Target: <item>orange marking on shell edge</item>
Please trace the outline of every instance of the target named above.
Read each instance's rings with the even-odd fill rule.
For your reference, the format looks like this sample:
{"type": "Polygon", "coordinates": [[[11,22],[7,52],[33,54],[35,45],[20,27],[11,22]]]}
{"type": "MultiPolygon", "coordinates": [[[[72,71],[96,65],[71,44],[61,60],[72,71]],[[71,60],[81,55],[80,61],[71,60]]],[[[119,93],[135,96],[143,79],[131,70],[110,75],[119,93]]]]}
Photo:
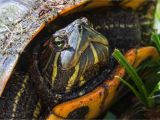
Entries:
{"type": "Polygon", "coordinates": [[[124,2],[122,2],[121,6],[124,7],[135,9],[136,9],[146,1],[147,0],[138,0],[138,3],[137,0],[132,0],[128,2],[128,0],[124,0],[124,2]],[[125,2],[126,2],[126,3],[125,4],[125,2]],[[124,3],[124,4],[123,5],[123,3],[124,3]]]}
{"type": "MultiPolygon", "coordinates": [[[[2,78],[0,80],[1,80],[3,81],[0,81],[0,82],[1,82],[0,85],[1,85],[0,88],[0,98],[1,96],[4,97],[2,95],[5,88],[10,77],[11,77],[10,74],[7,74],[11,72],[10,71],[6,71],[8,72],[3,75],[5,76],[0,76],[2,78]],[[3,78],[4,78],[5,79],[3,79],[3,78]]],[[[16,65],[18,61],[19,56],[16,56],[15,61],[16,61],[12,67],[14,68],[16,65]]],[[[12,70],[12,72],[13,72],[13,71],[12,70]]]]}
{"type": "MultiPolygon", "coordinates": [[[[87,119],[95,118],[100,112],[99,105],[100,107],[101,103],[103,100],[104,95],[100,93],[104,93],[104,88],[100,86],[99,86],[91,92],[78,98],[76,98],[67,102],[62,103],[54,107],[52,111],[58,115],[64,117],[62,118],[66,118],[69,113],[73,111],[73,110],[85,105],[89,107],[89,112],[86,116],[86,120],[87,119]],[[89,100],[92,98],[92,101],[89,100]]],[[[143,47],[136,50],[137,49],[133,49],[127,52],[125,56],[128,61],[131,65],[137,65],[134,67],[137,67],[142,61],[151,56],[154,58],[160,57],[155,47],[143,47]],[[137,56],[139,60],[140,59],[137,63],[137,56]],[[143,58],[143,54],[145,55],[143,58]],[[147,53],[149,54],[146,54],[147,53]]],[[[119,85],[120,82],[119,79],[114,77],[113,80],[107,80],[102,84],[106,84],[108,87],[107,95],[108,94],[107,98],[103,104],[103,106],[107,109],[111,104],[115,94],[116,90],[119,85]]],[[[123,77],[125,74],[125,69],[119,66],[116,68],[115,76],[123,77]]],[[[47,119],[50,120],[55,120],[53,119],[57,116],[51,115],[49,115],[47,119]]]]}
{"type": "Polygon", "coordinates": [[[38,29],[34,32],[31,38],[32,41],[35,37],[36,37],[38,33],[42,31],[46,25],[45,23],[42,23],[38,29]]]}
{"type": "Polygon", "coordinates": [[[9,75],[5,77],[7,78],[2,81],[1,81],[0,94],[0,98],[2,96],[3,98],[2,94],[6,85],[9,78],[9,75]]]}
{"type": "Polygon", "coordinates": [[[99,1],[95,0],[86,0],[84,1],[83,1],[75,5],[69,6],[69,7],[64,9],[59,12],[57,16],[54,16],[52,19],[51,17],[49,21],[48,19],[48,23],[50,23],[61,16],[63,16],[73,13],[80,11],[79,12],[83,10],[83,11],[87,9],[95,8],[105,6],[112,6],[112,5],[111,1],[113,0],[97,0],[99,1]]]}
{"type": "MultiPolygon", "coordinates": [[[[64,9],[59,13],[57,14],[59,15],[54,16],[54,17],[49,19],[47,22],[50,23],[56,19],[61,16],[63,16],[67,13],[68,13],[78,7],[82,6],[82,5],[87,3],[91,1],[89,0],[88,1],[82,2],[79,4],[75,6],[75,5],[69,7],[64,9]]],[[[43,30],[46,25],[45,21],[44,23],[42,23],[38,29],[32,34],[31,40],[32,40],[36,37],[39,32],[43,30]]]]}
{"type": "Polygon", "coordinates": [[[99,88],[93,91],[92,90],[92,94],[85,95],[85,98],[84,96],[81,100],[81,98],[77,98],[76,103],[75,100],[72,100],[68,102],[70,104],[60,104],[60,106],[56,106],[58,107],[52,111],[55,111],[53,112],[61,116],[61,113],[63,113],[63,116],[66,117],[67,117],[68,114],[75,109],[79,108],[77,107],[85,106],[89,106],[90,112],[91,110],[93,111],[88,113],[92,115],[88,115],[91,116],[92,116],[96,114],[98,115],[97,111],[101,111],[100,110],[99,106],[101,105],[101,101],[103,100],[104,95],[99,96],[100,93],[104,93],[104,89],[101,87],[97,87],[99,88]],[[92,101],[89,100],[92,99],[92,101]],[[94,112],[93,110],[94,108],[94,112]],[[64,109],[61,109],[62,108],[64,109]]]}
{"type": "Polygon", "coordinates": [[[159,53],[157,52],[156,48],[155,48],[151,46],[147,47],[144,47],[140,49],[137,50],[137,54],[138,53],[136,57],[136,60],[134,64],[134,67],[136,67],[142,62],[146,59],[150,57],[156,58],[160,57],[159,53]]]}
{"type": "Polygon", "coordinates": [[[62,10],[58,13],[59,14],[55,16],[48,21],[48,23],[50,23],[56,19],[61,16],[64,16],[68,14],[69,12],[70,14],[72,10],[72,12],[75,11],[75,7],[77,11],[77,8],[82,6],[88,3],[89,2],[91,1],[89,0],[86,1],[80,2],[79,4],[70,6],[69,7],[62,10]]]}
{"type": "MultiPolygon", "coordinates": [[[[50,23],[61,16],[65,16],[65,15],[73,13],[79,11],[83,8],[83,9],[87,9],[85,8],[87,4],[88,6],[88,3],[92,3],[90,4],[89,4],[89,8],[93,8],[95,6],[91,4],[94,3],[98,0],[85,0],[87,1],[83,1],[81,2],[76,5],[69,6],[69,7],[62,10],[55,16],[52,17],[54,18],[49,18],[47,22],[48,22],[48,25],[50,23]],[[79,8],[81,9],[78,9],[79,8]]],[[[34,39],[37,34],[41,31],[42,31],[42,30],[46,25],[46,23],[42,23],[38,29],[37,29],[35,33],[33,33],[33,35],[31,39],[32,41],[34,39]]],[[[104,6],[108,5],[112,0],[108,0],[107,3],[106,0],[99,0],[99,2],[97,2],[102,4],[97,5],[97,7],[104,6]],[[105,3],[106,4],[103,4],[101,3],[105,3]]]]}
{"type": "Polygon", "coordinates": [[[58,116],[53,113],[51,114],[50,115],[50,120],[62,120],[64,119],[58,116]]]}
{"type": "MultiPolygon", "coordinates": [[[[54,18],[49,18],[47,22],[48,22],[49,25],[52,21],[53,21],[60,17],[61,16],[65,16],[65,15],[73,13],[81,10],[85,10],[86,9],[99,7],[112,5],[111,1],[113,0],[106,0],[108,1],[104,0],[98,0],[100,1],[94,0],[86,0],[84,1],[83,1],[75,5],[69,6],[69,7],[62,10],[55,16],[52,17],[54,18]]],[[[42,31],[42,30],[46,25],[46,23],[42,23],[41,25],[35,33],[33,33],[33,35],[31,39],[32,40],[34,39],[37,34],[41,31],[42,31]]]]}
{"type": "MultiPolygon", "coordinates": [[[[66,15],[66,14],[71,12],[69,11],[72,11],[76,8],[86,4],[91,1],[89,0],[82,2],[76,5],[73,5],[69,7],[62,10],[60,11],[62,12],[58,13],[59,14],[53,17],[54,18],[49,18],[47,22],[48,22],[48,25],[50,23],[59,17],[62,16],[66,15]]],[[[38,29],[34,32],[31,38],[32,41],[35,37],[36,37],[39,32],[43,30],[46,25],[45,21],[44,23],[42,23],[38,29]]]]}

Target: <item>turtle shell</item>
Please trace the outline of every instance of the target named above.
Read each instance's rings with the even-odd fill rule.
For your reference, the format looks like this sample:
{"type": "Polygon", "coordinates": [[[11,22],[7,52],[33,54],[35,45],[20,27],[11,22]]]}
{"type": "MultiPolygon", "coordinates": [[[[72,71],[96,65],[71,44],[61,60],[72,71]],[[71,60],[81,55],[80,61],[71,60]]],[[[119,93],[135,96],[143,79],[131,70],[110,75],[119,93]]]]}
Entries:
{"type": "MultiPolygon", "coordinates": [[[[12,74],[17,66],[20,66],[16,64],[22,60],[19,57],[29,59],[30,54],[32,54],[33,47],[41,40],[40,38],[44,37],[44,40],[48,38],[47,36],[53,33],[62,28],[73,20],[69,20],[63,24],[65,18],[69,19],[71,15],[72,16],[80,12],[91,10],[96,8],[109,6],[113,6],[117,5],[123,8],[130,8],[136,10],[141,10],[144,5],[148,4],[148,1],[142,0],[136,1],[138,0],[130,0],[132,1],[124,0],[116,2],[110,0],[85,0],[87,1],[78,2],[74,4],[68,6],[68,3],[63,9],[59,7],[58,12],[53,9],[55,7],[53,2],[47,1],[42,2],[38,2],[38,5],[33,6],[28,9],[34,9],[35,11],[28,12],[23,19],[19,20],[16,24],[18,26],[23,30],[19,31],[13,34],[12,38],[14,38],[13,41],[17,41],[17,43],[12,42],[8,44],[11,46],[6,46],[7,49],[4,49],[0,57],[0,61],[1,66],[0,73],[1,74],[0,81],[1,86],[0,91],[1,96],[7,83],[11,79],[9,79],[12,74]],[[24,44],[17,44],[22,43],[24,44]]],[[[125,71],[121,66],[117,66],[112,74],[112,80],[106,80],[99,86],[90,92],[80,97],[60,104],[54,107],[51,114],[48,117],[48,119],[57,119],[74,118],[80,112],[85,113],[81,115],[83,116],[78,116],[78,118],[83,118],[88,119],[97,117],[98,115],[110,106],[120,81],[113,76],[118,76],[122,77],[125,75],[125,71]]],[[[125,55],[125,56],[129,63],[135,67],[139,66],[142,61],[150,57],[156,58],[159,56],[158,53],[154,47],[144,47],[142,48],[129,50],[125,55]]],[[[23,61],[23,63],[28,65],[32,63],[32,57],[31,60],[23,61]]],[[[147,8],[147,10],[152,10],[151,8],[147,8]]],[[[28,69],[28,66],[23,68],[28,69]]],[[[22,66],[24,65],[19,65],[22,66]]]]}
{"type": "Polygon", "coordinates": [[[16,65],[21,55],[24,51],[24,50],[32,40],[34,41],[35,36],[45,27],[46,23],[45,21],[49,21],[47,20],[54,17],[52,16],[57,16],[60,11],[62,11],[63,8],[71,6],[73,3],[73,1],[61,1],[61,3],[58,3],[58,1],[54,2],[46,1],[30,0],[24,1],[17,0],[13,1],[1,1],[0,10],[1,8],[1,14],[0,12],[2,24],[0,28],[0,42],[0,52],[1,50],[0,57],[0,67],[1,65],[0,72],[0,97],[16,65]]]}
{"type": "MultiPolygon", "coordinates": [[[[0,78],[1,83],[0,81],[1,86],[0,91],[0,95],[2,95],[2,93],[9,78],[12,73],[15,66],[21,54],[29,43],[33,40],[34,40],[35,36],[43,30],[43,32],[45,28],[48,24],[52,24],[53,20],[55,24],[57,20],[59,20],[66,15],[74,13],[78,11],[78,12],[89,9],[106,6],[112,6],[114,5],[112,0],[89,0],[74,2],[72,1],[68,2],[64,1],[62,6],[61,3],[58,6],[57,2],[46,1],[42,2],[38,1],[33,1],[24,2],[16,1],[12,3],[13,2],[6,2],[0,6],[4,9],[5,8],[8,13],[7,9],[8,9],[13,6],[15,9],[14,11],[18,14],[16,17],[14,12],[9,11],[11,14],[6,15],[9,19],[2,19],[3,28],[2,26],[1,31],[2,29],[1,36],[2,34],[1,43],[1,47],[0,62],[1,66],[0,73],[1,73],[0,78]],[[9,22],[5,25],[6,20],[9,22]],[[13,31],[15,32],[10,32],[13,31]]],[[[140,7],[148,1],[145,0],[139,0],[138,2],[135,0],[127,1],[129,0],[122,0],[122,1],[118,3],[123,7],[128,7],[133,9],[142,8],[140,7]]],[[[56,30],[62,28],[62,26],[56,25],[54,29],[56,30]]],[[[0,13],[5,15],[5,10],[4,10],[4,12],[0,13]]]]}

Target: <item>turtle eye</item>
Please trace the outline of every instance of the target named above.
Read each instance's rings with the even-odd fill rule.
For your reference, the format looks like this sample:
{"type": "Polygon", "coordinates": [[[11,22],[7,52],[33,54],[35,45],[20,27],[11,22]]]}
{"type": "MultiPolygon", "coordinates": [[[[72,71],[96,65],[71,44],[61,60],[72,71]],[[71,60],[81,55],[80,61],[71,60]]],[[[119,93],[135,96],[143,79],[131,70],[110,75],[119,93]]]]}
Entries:
{"type": "Polygon", "coordinates": [[[60,37],[56,37],[54,41],[54,44],[56,48],[63,49],[64,45],[65,45],[65,41],[61,38],[60,37]]]}

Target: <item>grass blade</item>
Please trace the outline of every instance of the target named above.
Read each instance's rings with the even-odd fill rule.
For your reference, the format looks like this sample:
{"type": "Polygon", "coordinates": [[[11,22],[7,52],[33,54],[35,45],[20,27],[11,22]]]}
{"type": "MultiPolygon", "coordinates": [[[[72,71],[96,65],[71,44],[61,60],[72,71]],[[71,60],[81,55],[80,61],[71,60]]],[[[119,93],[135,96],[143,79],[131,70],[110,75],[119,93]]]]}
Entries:
{"type": "Polygon", "coordinates": [[[132,91],[142,103],[144,103],[143,99],[137,90],[130,84],[126,81],[120,77],[118,76],[114,76],[117,78],[121,81],[132,90],[132,91]]]}
{"type": "Polygon", "coordinates": [[[159,52],[160,52],[160,36],[157,35],[159,34],[153,33],[152,35],[152,39],[156,46],[159,52]]]}
{"type": "Polygon", "coordinates": [[[136,85],[138,90],[141,95],[141,98],[145,105],[146,104],[147,106],[148,101],[147,103],[148,97],[147,91],[146,89],[144,85],[144,84],[134,68],[130,65],[124,57],[122,53],[117,49],[115,49],[115,51],[113,53],[114,58],[115,58],[120,64],[121,65],[125,68],[126,71],[132,79],[135,84],[136,85]]]}
{"type": "Polygon", "coordinates": [[[150,97],[152,97],[155,93],[156,92],[160,91],[160,82],[158,82],[156,86],[155,86],[153,90],[149,96],[150,97]]]}

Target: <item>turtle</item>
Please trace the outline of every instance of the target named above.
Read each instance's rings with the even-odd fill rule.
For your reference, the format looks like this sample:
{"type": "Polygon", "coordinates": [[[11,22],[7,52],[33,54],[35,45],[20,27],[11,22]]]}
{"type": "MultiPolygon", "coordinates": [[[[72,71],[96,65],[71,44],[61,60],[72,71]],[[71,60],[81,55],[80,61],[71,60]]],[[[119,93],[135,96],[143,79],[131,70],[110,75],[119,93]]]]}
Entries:
{"type": "MultiPolygon", "coordinates": [[[[144,61],[149,58],[155,59],[159,58],[159,54],[155,47],[146,45],[150,39],[153,21],[153,13],[156,5],[156,1],[138,0],[85,0],[64,8],[56,14],[53,10],[55,6],[52,1],[47,1],[36,3],[42,7],[33,8],[35,7],[28,8],[32,10],[22,19],[16,23],[22,27],[22,30],[24,26],[27,29],[18,33],[18,37],[14,34],[14,38],[22,42],[25,38],[27,41],[16,46],[15,49],[4,50],[1,65],[1,87],[0,91],[1,95],[0,102],[0,118],[23,119],[32,119],[30,118],[41,119],[91,119],[96,118],[110,107],[113,101],[120,82],[120,80],[114,76],[124,77],[126,74],[124,68],[119,65],[113,58],[111,54],[115,48],[122,50],[128,62],[136,68],[144,61]],[[13,54],[7,54],[9,50],[13,54]],[[34,13],[32,9],[37,9],[34,13]],[[18,47],[23,48],[19,51],[18,47]],[[15,56],[15,50],[18,51],[15,56]]],[[[12,48],[11,43],[10,46],[12,48]]]]}

